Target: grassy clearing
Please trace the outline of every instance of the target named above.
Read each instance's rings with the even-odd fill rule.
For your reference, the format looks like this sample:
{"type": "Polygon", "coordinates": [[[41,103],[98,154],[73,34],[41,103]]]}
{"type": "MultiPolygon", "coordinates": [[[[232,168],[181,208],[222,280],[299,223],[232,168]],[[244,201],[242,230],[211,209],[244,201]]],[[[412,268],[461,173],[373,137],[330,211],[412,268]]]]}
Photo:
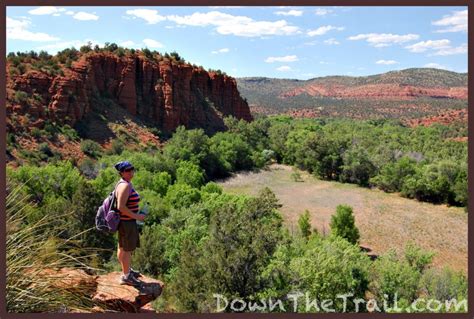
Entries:
{"type": "Polygon", "coordinates": [[[357,226],[361,234],[361,245],[368,247],[376,254],[381,254],[392,247],[401,252],[408,241],[412,240],[422,247],[435,252],[434,265],[438,267],[448,265],[455,269],[467,272],[467,215],[461,208],[444,205],[436,205],[404,198],[396,194],[389,194],[379,190],[370,190],[353,185],[319,180],[306,172],[300,172],[303,182],[296,182],[291,179],[292,168],[284,165],[273,164],[268,170],[263,170],[257,173],[240,173],[220,183],[226,192],[237,194],[242,194],[256,195],[261,188],[267,186],[276,194],[282,205],[281,211],[289,228],[296,230],[298,219],[305,209],[309,210],[311,217],[311,224],[321,233],[328,233],[331,215],[335,213],[337,204],[346,204],[353,207],[357,226]]]}

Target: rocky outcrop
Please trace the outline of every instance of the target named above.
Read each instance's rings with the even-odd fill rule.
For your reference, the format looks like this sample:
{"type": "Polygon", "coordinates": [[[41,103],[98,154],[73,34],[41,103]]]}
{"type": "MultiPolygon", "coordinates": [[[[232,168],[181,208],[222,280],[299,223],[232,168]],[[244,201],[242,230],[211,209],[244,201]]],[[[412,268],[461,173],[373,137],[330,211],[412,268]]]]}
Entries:
{"type": "Polygon", "coordinates": [[[84,270],[76,269],[63,268],[59,270],[45,269],[40,273],[51,278],[56,278],[56,283],[54,288],[68,290],[76,293],[87,294],[95,305],[89,312],[129,312],[133,313],[142,312],[155,312],[149,303],[158,298],[162,293],[164,286],[163,282],[155,279],[144,276],[139,279],[144,283],[139,287],[135,287],[119,284],[121,272],[114,272],[103,275],[88,275],[84,270]]]}
{"type": "Polygon", "coordinates": [[[122,57],[106,52],[85,54],[77,61],[73,63],[70,69],[64,68],[64,76],[49,76],[39,71],[31,71],[21,75],[13,75],[7,79],[7,113],[29,114],[34,122],[49,119],[61,123],[72,125],[94,110],[95,104],[106,98],[110,99],[128,111],[130,115],[145,118],[164,131],[173,131],[179,124],[191,128],[202,127],[209,130],[223,129],[223,116],[230,115],[248,121],[252,120],[247,102],[240,97],[235,79],[225,75],[206,71],[199,67],[166,59],[159,61],[149,59],[137,53],[122,57]],[[13,97],[16,91],[25,91],[30,98],[40,101],[32,109],[32,103],[16,101],[13,97]]]}
{"type": "Polygon", "coordinates": [[[142,308],[161,295],[164,284],[160,281],[147,277],[141,277],[140,280],[144,283],[139,287],[135,288],[135,287],[119,284],[121,273],[115,272],[97,277],[97,289],[93,299],[96,302],[104,309],[125,312],[136,312],[153,311],[151,307],[142,308]]]}

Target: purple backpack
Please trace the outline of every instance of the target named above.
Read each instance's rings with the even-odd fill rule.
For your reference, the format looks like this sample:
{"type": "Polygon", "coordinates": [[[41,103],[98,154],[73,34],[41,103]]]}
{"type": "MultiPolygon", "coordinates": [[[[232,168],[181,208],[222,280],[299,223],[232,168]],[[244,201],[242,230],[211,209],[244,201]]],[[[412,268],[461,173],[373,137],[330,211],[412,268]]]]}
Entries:
{"type": "Polygon", "coordinates": [[[96,229],[103,232],[109,233],[113,233],[117,231],[120,220],[120,213],[116,209],[117,203],[115,191],[117,186],[124,181],[119,181],[116,185],[114,189],[104,200],[102,204],[98,209],[95,219],[96,229]]]}

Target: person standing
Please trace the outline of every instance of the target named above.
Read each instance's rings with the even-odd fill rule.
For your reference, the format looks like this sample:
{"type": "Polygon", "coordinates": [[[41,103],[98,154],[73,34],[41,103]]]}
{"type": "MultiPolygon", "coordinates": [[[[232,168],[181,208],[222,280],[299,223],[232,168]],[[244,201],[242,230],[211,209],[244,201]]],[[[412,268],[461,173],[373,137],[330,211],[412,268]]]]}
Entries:
{"type": "Polygon", "coordinates": [[[117,257],[121,265],[123,274],[120,279],[120,284],[138,286],[142,283],[138,278],[142,275],[131,268],[131,259],[132,253],[136,248],[140,247],[139,236],[136,220],[142,221],[145,219],[145,215],[138,214],[139,208],[140,196],[133,187],[131,180],[133,179],[135,168],[129,161],[121,161],[114,165],[121,178],[116,187],[117,209],[120,215],[120,222],[118,228],[118,244],[117,257]]]}

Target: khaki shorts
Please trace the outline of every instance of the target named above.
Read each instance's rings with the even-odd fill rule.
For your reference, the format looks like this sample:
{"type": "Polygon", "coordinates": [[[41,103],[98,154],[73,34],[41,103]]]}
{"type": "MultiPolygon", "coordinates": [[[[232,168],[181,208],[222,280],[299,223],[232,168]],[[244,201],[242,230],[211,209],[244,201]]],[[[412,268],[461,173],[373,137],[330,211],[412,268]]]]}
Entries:
{"type": "Polygon", "coordinates": [[[119,247],[126,251],[132,251],[139,247],[140,247],[139,236],[137,225],[135,219],[130,221],[120,221],[118,228],[118,237],[119,247]]]}

